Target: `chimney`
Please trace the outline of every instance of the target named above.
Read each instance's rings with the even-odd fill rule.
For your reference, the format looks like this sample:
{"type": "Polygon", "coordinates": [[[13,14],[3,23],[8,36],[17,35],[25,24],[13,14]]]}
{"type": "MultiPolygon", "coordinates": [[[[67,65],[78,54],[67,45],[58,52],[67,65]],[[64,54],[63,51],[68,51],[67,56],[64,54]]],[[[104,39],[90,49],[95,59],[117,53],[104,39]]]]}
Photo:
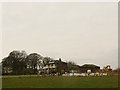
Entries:
{"type": "Polygon", "coordinates": [[[61,61],[61,58],[59,58],[59,61],[61,61]]]}

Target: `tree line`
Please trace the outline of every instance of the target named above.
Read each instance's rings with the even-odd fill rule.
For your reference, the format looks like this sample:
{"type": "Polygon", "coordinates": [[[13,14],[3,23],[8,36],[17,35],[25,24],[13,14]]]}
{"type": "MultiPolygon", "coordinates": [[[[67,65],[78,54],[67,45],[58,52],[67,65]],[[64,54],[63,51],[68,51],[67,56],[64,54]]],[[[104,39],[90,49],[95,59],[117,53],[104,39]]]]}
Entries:
{"type": "MultiPolygon", "coordinates": [[[[11,52],[10,52],[8,56],[2,59],[2,72],[3,76],[5,74],[11,74],[15,75],[22,74],[37,74],[37,66],[38,62],[39,64],[43,63],[43,65],[47,65],[46,64],[50,62],[48,61],[54,61],[54,59],[49,57],[44,57],[37,53],[29,53],[31,54],[27,55],[26,51],[21,51],[15,50],[11,52]]],[[[76,64],[73,62],[69,62],[67,63],[68,65],[68,69],[78,69],[78,67],[74,65],[76,64]]]]}

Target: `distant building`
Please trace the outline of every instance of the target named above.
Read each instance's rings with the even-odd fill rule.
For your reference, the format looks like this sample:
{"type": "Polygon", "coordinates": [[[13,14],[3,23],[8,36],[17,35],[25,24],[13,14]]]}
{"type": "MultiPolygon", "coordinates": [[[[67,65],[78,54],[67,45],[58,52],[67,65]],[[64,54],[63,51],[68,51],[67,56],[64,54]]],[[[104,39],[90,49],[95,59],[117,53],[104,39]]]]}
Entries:
{"type": "Polygon", "coordinates": [[[50,74],[56,72],[56,66],[55,61],[50,61],[50,62],[45,65],[44,64],[43,71],[45,74],[50,74]]]}
{"type": "Polygon", "coordinates": [[[48,74],[54,74],[55,73],[62,74],[66,72],[67,72],[68,68],[67,70],[67,63],[62,61],[61,60],[62,59],[51,61],[50,61],[45,65],[43,67],[43,71],[42,69],[43,73],[48,74]]]}
{"type": "Polygon", "coordinates": [[[92,73],[99,72],[100,71],[100,67],[92,64],[85,64],[81,66],[80,67],[80,72],[83,73],[87,73],[88,70],[91,70],[92,73]]]}

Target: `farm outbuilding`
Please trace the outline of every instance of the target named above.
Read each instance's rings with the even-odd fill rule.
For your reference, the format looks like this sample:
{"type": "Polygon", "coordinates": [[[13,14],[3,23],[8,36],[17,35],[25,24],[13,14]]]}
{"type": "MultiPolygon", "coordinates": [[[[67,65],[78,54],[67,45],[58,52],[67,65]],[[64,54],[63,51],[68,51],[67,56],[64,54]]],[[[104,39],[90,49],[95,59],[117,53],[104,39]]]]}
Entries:
{"type": "Polygon", "coordinates": [[[85,64],[81,66],[80,67],[80,72],[83,73],[87,73],[88,70],[92,70],[90,71],[94,73],[96,72],[99,72],[100,71],[100,67],[93,64],[85,64]]]}

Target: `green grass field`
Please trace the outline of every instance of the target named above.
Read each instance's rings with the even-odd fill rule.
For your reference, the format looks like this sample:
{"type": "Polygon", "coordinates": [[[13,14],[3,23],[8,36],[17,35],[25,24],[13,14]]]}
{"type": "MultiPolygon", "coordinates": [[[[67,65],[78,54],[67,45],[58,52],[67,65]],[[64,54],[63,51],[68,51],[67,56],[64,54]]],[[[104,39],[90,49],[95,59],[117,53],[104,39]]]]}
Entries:
{"type": "Polygon", "coordinates": [[[73,77],[57,76],[42,77],[34,76],[3,76],[2,79],[2,88],[117,88],[118,86],[118,76],[108,76],[92,77],[73,77]]]}

